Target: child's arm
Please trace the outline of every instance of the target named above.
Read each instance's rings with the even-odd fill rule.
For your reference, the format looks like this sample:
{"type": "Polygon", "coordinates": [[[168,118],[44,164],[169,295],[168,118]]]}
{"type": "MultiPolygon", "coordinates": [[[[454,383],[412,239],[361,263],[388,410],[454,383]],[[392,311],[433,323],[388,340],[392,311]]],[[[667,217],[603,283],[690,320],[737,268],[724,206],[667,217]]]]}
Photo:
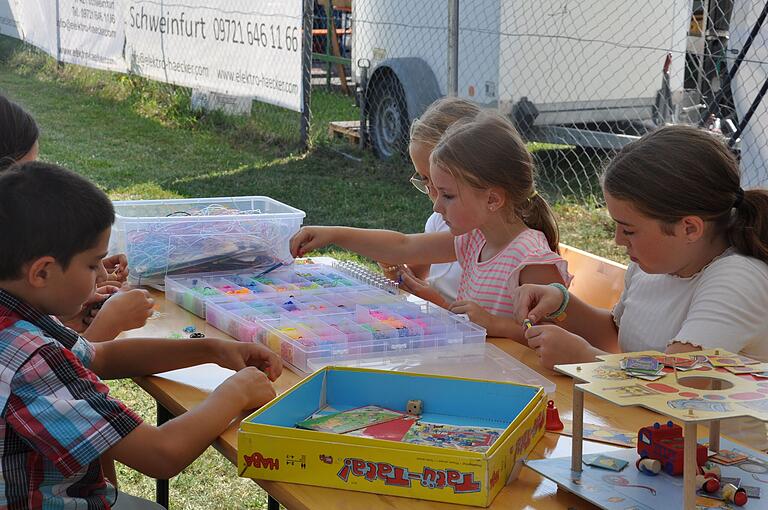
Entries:
{"type": "Polygon", "coordinates": [[[290,241],[290,252],[295,257],[301,257],[307,253],[331,244],[356,252],[364,256],[389,264],[418,264],[452,262],[456,260],[454,245],[454,236],[449,232],[406,234],[392,231],[343,227],[303,227],[290,241]]]}
{"type": "MultiPolygon", "coordinates": [[[[535,350],[543,367],[552,369],[554,365],[584,362],[592,362],[596,360],[596,356],[608,353],[595,347],[582,337],[555,325],[543,325],[541,326],[534,326],[526,330],[525,334],[529,347],[535,350]]],[[[607,352],[619,352],[617,343],[615,349],[607,352]]]]}
{"type": "Polygon", "coordinates": [[[273,399],[276,394],[274,389],[263,373],[251,366],[241,370],[222,383],[216,390],[198,406],[178,417],[158,427],[154,427],[145,423],[141,424],[107,452],[108,455],[128,466],[148,476],[160,479],[168,479],[174,476],[196,459],[242,412],[259,407],[273,399]]]}
{"type": "MultiPolygon", "coordinates": [[[[472,321],[486,328],[488,336],[509,338],[519,343],[528,344],[522,322],[515,317],[509,317],[493,315],[476,303],[469,301],[456,301],[450,305],[449,310],[455,313],[467,314],[472,321]]],[[[561,275],[556,266],[552,264],[531,264],[526,266],[520,271],[519,280],[520,285],[533,284],[564,283],[561,275]]]]}
{"type": "MultiPolygon", "coordinates": [[[[602,351],[617,352],[618,344],[618,331],[610,310],[597,308],[587,304],[574,295],[570,293],[568,306],[565,311],[565,319],[558,321],[558,325],[576,335],[588,340],[591,345],[602,351]]],[[[523,285],[516,291],[515,302],[515,317],[520,323],[527,318],[536,324],[559,309],[564,299],[561,291],[555,287],[548,285],[523,285]]],[[[530,333],[526,335],[530,341],[530,333]]]]}
{"type": "Polygon", "coordinates": [[[147,320],[153,313],[154,300],[146,290],[140,289],[127,290],[113,294],[103,305],[83,334],[90,342],[100,342],[113,339],[122,332],[144,326],[147,320]]]}
{"type": "Polygon", "coordinates": [[[282,372],[282,362],[277,355],[261,344],[223,340],[210,338],[202,339],[176,340],[152,338],[129,338],[94,344],[95,353],[90,368],[103,379],[114,379],[140,376],[173,370],[210,362],[234,370],[240,370],[248,366],[254,366],[264,371],[274,382],[282,372]]]}

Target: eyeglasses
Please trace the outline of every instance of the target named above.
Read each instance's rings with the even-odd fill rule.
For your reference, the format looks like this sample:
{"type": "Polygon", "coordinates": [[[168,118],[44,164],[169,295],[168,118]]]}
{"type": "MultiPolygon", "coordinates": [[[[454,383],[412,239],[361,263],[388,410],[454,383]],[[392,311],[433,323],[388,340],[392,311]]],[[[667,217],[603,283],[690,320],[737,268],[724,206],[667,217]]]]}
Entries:
{"type": "Polygon", "coordinates": [[[429,185],[427,181],[423,178],[416,172],[410,177],[410,181],[413,186],[420,192],[424,194],[429,194],[429,185]]]}

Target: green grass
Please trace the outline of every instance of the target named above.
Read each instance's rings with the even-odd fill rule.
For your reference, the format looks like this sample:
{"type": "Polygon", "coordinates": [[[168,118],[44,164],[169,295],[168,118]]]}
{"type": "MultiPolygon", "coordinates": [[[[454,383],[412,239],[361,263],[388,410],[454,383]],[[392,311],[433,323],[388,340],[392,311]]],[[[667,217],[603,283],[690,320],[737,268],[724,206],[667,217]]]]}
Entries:
{"type": "MultiPolygon", "coordinates": [[[[299,114],[256,103],[251,117],[239,118],[190,111],[188,90],[133,77],[96,71],[68,65],[58,66],[52,59],[13,40],[0,36],[0,92],[23,105],[36,119],[41,129],[41,158],[78,171],[100,185],[113,199],[130,199],[246,195],[267,195],[306,211],[305,224],[340,224],[414,232],[421,231],[430,212],[430,202],[413,190],[407,178],[413,170],[406,161],[381,162],[367,154],[327,138],[327,121],[359,118],[351,98],[320,90],[313,90],[311,148],[303,154],[298,146],[299,114]],[[358,162],[341,156],[339,149],[362,159],[358,162]]],[[[171,482],[172,508],[199,509],[265,508],[266,495],[251,481],[237,478],[235,468],[212,448],[171,482]]],[[[562,242],[623,262],[624,254],[612,244],[613,223],[599,206],[564,200],[553,205],[560,218],[562,242]]],[[[109,382],[114,394],[151,423],[155,420],[155,403],[130,381],[109,382]]],[[[132,494],[152,498],[155,482],[123,466],[119,466],[120,487],[132,494]]],[[[577,161],[583,156],[571,148],[539,144],[530,146],[540,161],[577,161]]],[[[327,250],[336,258],[357,258],[346,252],[327,250]]],[[[597,186],[594,173],[585,166],[591,185],[597,186]]],[[[559,163],[545,167],[544,172],[557,173],[559,163]]]]}

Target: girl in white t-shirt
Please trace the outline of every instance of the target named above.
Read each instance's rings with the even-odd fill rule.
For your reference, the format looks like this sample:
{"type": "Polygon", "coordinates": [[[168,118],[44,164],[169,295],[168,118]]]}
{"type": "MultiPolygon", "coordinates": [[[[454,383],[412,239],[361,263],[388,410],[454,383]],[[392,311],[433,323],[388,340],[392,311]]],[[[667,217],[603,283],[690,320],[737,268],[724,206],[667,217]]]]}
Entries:
{"type": "MultiPolygon", "coordinates": [[[[459,120],[474,118],[481,110],[475,103],[457,97],[444,97],[432,103],[420,118],[416,119],[411,126],[410,134],[409,153],[415,171],[409,180],[418,191],[427,195],[434,204],[437,197],[437,190],[430,184],[429,171],[429,156],[447,129],[459,120]]],[[[460,265],[456,262],[407,265],[392,265],[380,264],[387,277],[400,282],[401,289],[442,306],[456,300],[461,271],[460,265]]],[[[425,233],[446,232],[450,230],[440,213],[434,211],[427,221],[424,229],[425,233]]]]}
{"type": "MultiPolygon", "coordinates": [[[[576,298],[549,286],[524,285],[517,290],[516,303],[517,320],[528,319],[535,323],[547,317],[559,321],[557,325],[540,325],[526,330],[529,346],[537,350],[543,366],[595,360],[595,356],[607,352],[658,350],[672,354],[718,347],[768,362],[768,191],[741,189],[737,158],[712,133],[685,126],[663,127],[623,148],[607,168],[602,182],[607,208],[616,224],[615,242],[626,248],[631,261],[626,274],[624,292],[612,311],[592,307],[576,298]]],[[[750,419],[725,421],[723,431],[761,449],[768,448],[765,425],[750,419]]]]}
{"type": "Polygon", "coordinates": [[[462,269],[456,301],[445,304],[451,312],[467,314],[473,322],[485,327],[489,336],[508,336],[523,342],[522,332],[512,317],[512,291],[522,283],[555,283],[567,285],[570,281],[566,263],[558,253],[558,230],[553,214],[545,200],[534,191],[533,160],[518,133],[508,119],[492,112],[482,112],[473,118],[457,121],[447,130],[429,156],[429,183],[437,192],[433,210],[441,214],[450,228],[448,232],[404,234],[398,232],[340,227],[303,227],[290,241],[291,255],[300,256],[331,243],[390,264],[428,264],[458,261],[462,269]]]}

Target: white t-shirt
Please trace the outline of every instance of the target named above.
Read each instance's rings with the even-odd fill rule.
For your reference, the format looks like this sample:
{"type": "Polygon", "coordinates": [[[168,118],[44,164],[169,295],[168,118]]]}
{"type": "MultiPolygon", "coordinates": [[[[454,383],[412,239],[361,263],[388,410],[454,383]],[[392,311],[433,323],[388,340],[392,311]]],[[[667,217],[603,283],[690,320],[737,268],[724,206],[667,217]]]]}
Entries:
{"type": "MultiPolygon", "coordinates": [[[[432,264],[427,279],[428,283],[440,293],[448,302],[452,302],[456,300],[457,292],[462,271],[458,262],[432,264]]],[[[441,214],[434,212],[428,219],[425,226],[425,233],[430,233],[448,231],[449,227],[445,222],[441,214]]]]}
{"type": "MultiPolygon", "coordinates": [[[[664,274],[647,274],[633,262],[626,271],[624,292],[612,312],[619,331],[619,346],[623,352],[650,350],[664,351],[673,341],[688,342],[706,349],[720,348],[762,361],[768,360],[768,265],[760,260],[738,254],[733,249],[729,249],[698,273],[687,278],[664,274]]],[[[764,451],[768,447],[765,424],[753,419],[723,421],[722,432],[764,451]]]]}

